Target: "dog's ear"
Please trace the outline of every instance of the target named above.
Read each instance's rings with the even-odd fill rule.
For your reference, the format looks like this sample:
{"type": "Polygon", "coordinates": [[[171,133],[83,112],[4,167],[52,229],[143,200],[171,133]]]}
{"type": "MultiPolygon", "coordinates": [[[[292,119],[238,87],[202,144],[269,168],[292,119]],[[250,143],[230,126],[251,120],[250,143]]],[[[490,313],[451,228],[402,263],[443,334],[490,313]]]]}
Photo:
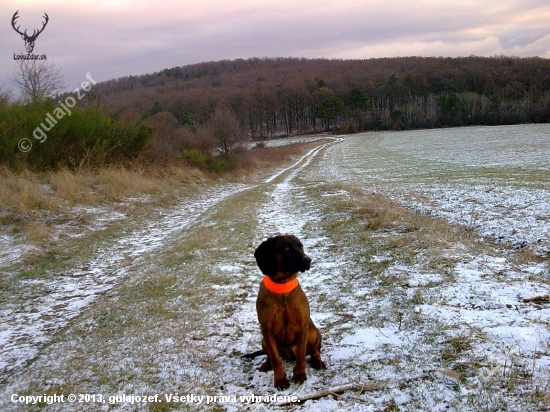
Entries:
{"type": "Polygon", "coordinates": [[[277,266],[275,248],[275,243],[276,239],[272,237],[261,243],[256,250],[254,254],[255,258],[258,265],[263,274],[268,275],[275,275],[277,272],[277,266]]]}

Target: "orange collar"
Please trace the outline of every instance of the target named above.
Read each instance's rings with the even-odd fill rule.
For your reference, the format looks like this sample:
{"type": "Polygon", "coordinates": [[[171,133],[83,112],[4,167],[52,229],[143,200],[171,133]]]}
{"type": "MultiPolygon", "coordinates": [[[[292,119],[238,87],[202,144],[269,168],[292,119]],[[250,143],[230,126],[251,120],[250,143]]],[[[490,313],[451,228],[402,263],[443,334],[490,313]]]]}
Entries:
{"type": "Polygon", "coordinates": [[[263,282],[267,289],[274,293],[279,294],[285,294],[290,292],[295,289],[298,285],[298,279],[296,278],[288,282],[280,284],[273,281],[266,275],[264,275],[263,282]]]}

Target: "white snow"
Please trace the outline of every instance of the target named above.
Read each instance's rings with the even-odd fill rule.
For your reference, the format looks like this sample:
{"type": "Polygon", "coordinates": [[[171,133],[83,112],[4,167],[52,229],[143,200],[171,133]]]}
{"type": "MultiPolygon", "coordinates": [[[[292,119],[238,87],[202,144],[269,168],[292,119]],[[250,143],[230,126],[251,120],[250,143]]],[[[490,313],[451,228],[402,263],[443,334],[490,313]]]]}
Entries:
{"type": "MultiPolygon", "coordinates": [[[[495,252],[471,254],[456,244],[457,262],[442,271],[392,261],[388,252],[358,258],[359,250],[350,249],[336,255],[332,241],[322,230],[323,204],[307,194],[307,189],[340,182],[383,194],[414,209],[470,227],[490,240],[520,247],[527,245],[541,255],[550,251],[550,180],[548,176],[550,153],[550,125],[455,129],[390,133],[369,133],[339,138],[309,152],[290,167],[278,171],[258,185],[232,184],[220,185],[191,199],[182,199],[181,205],[156,222],[145,222],[141,231],[117,240],[111,250],[101,250],[81,268],[42,279],[23,280],[41,294],[8,301],[0,310],[0,374],[10,375],[10,386],[0,387],[0,406],[13,409],[6,396],[18,385],[24,388],[25,362],[37,356],[53,336],[132,270],[133,264],[178,236],[185,236],[185,229],[194,225],[206,224],[220,202],[238,193],[260,187],[265,190],[264,199],[253,218],[258,224],[251,243],[255,245],[278,232],[298,235],[314,262],[311,270],[300,275],[300,282],[309,297],[313,320],[323,332],[323,357],[329,368],[325,371],[308,370],[308,380],[302,385],[275,393],[272,374],[255,370],[263,360],[256,359],[249,364],[234,355],[257,350],[261,341],[253,295],[261,276],[249,257],[214,264],[213,271],[241,279],[247,288],[228,316],[216,318],[216,334],[200,338],[201,349],[216,355],[220,369],[215,376],[193,357],[163,358],[164,366],[157,379],[215,379],[227,395],[284,393],[300,396],[351,382],[374,380],[385,383],[383,390],[362,393],[356,392],[309,401],[294,409],[306,410],[381,411],[395,404],[401,411],[453,411],[498,410],[504,400],[510,410],[523,410],[521,396],[507,394],[502,386],[494,385],[497,375],[502,379],[522,371],[532,374],[531,385],[519,389],[532,392],[536,387],[548,394],[550,351],[550,306],[523,302],[524,298],[549,294],[548,262],[517,265],[495,246],[495,252]],[[374,293],[378,282],[361,269],[361,261],[385,263],[384,276],[396,281],[386,294],[374,293]],[[475,345],[445,369],[441,367],[441,351],[463,338],[475,345]],[[476,373],[461,372],[463,367],[476,373]],[[460,376],[460,385],[453,374],[460,376]]],[[[270,404],[246,405],[239,401],[216,403],[223,410],[278,410],[270,404]]],[[[135,344],[121,353],[117,367],[138,370],[135,344]]],[[[120,391],[153,393],[154,388],[140,378],[139,388],[121,382],[120,391]]],[[[319,199],[346,198],[347,191],[338,189],[319,194],[319,199]]],[[[210,286],[221,294],[237,291],[238,285],[214,283],[210,286]]],[[[158,356],[174,342],[170,339],[158,339],[158,356]]],[[[117,405],[108,410],[133,410],[133,405],[117,405]]]]}
{"type": "Polygon", "coordinates": [[[172,236],[176,236],[184,229],[206,218],[209,211],[224,199],[247,188],[241,184],[232,184],[209,190],[190,200],[183,199],[177,208],[173,210],[159,221],[147,222],[141,230],[128,236],[117,239],[114,246],[107,250],[99,250],[95,256],[80,268],[76,268],[66,273],[51,274],[38,279],[20,280],[22,293],[33,291],[33,295],[24,295],[22,298],[4,305],[0,311],[0,376],[14,373],[37,355],[41,346],[49,342],[53,335],[67,325],[68,321],[77,316],[101,294],[113,288],[121,278],[131,271],[134,264],[139,262],[142,256],[162,246],[172,236]]]}
{"type": "Polygon", "coordinates": [[[320,170],[322,176],[329,181],[349,182],[369,191],[378,192],[424,213],[445,218],[452,222],[472,228],[487,238],[520,247],[529,246],[543,255],[550,252],[550,124],[425,130],[404,132],[366,133],[347,137],[343,144],[331,147],[325,154],[320,170]]]}

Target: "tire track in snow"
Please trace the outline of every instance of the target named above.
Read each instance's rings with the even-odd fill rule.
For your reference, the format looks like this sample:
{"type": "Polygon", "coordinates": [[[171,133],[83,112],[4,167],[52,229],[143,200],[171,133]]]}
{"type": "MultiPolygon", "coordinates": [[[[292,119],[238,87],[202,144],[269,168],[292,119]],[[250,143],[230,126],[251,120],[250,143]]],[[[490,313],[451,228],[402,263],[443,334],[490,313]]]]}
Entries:
{"type": "Polygon", "coordinates": [[[148,222],[144,228],[128,236],[117,239],[109,249],[101,250],[83,266],[63,273],[56,273],[46,279],[32,279],[21,281],[19,296],[11,297],[13,301],[5,303],[0,311],[0,384],[5,383],[38,356],[41,348],[52,340],[53,336],[90,305],[102,294],[112,289],[125,276],[135,270],[147,255],[163,246],[173,236],[208,218],[209,211],[226,199],[251,187],[243,184],[227,184],[206,191],[193,200],[182,202],[179,207],[167,214],[160,220],[148,222]],[[41,291],[37,296],[36,291],[41,291]]]}
{"type": "Polygon", "coordinates": [[[323,144],[311,150],[303,156],[295,163],[291,166],[282,170],[274,175],[265,180],[266,184],[274,181],[285,173],[289,171],[289,175],[285,178],[284,177],[284,182],[288,182],[292,180],[296,175],[308,165],[315,156],[317,154],[322,150],[336,143],[342,142],[345,139],[338,137],[327,137],[335,141],[323,144]]]}
{"type": "Polygon", "coordinates": [[[258,240],[262,240],[269,236],[276,234],[292,233],[299,237],[302,232],[303,227],[310,219],[303,215],[297,215],[293,202],[300,199],[304,199],[303,191],[296,185],[293,182],[300,172],[304,170],[319,153],[328,147],[343,141],[345,139],[336,137],[332,141],[319,146],[311,150],[294,164],[265,180],[265,183],[273,183],[274,186],[270,194],[266,196],[269,200],[266,201],[258,211],[257,216],[261,233],[258,240]]]}
{"type": "MultiPolygon", "coordinates": [[[[314,200],[310,198],[304,190],[304,186],[295,180],[314,159],[327,148],[342,141],[342,138],[334,138],[333,142],[326,143],[310,151],[291,166],[280,171],[264,181],[264,183],[257,188],[264,191],[264,201],[256,210],[257,229],[252,242],[255,247],[268,237],[278,234],[291,233],[300,238],[308,254],[313,258],[315,277],[321,278],[325,276],[325,271],[331,264],[326,262],[335,260],[326,249],[326,237],[319,233],[314,222],[322,218],[322,212],[314,200]]],[[[257,289],[261,277],[255,264],[252,269],[245,267],[241,269],[243,286],[251,291],[250,296],[232,316],[224,321],[228,326],[237,324],[242,325],[243,336],[229,344],[228,352],[247,353],[257,350],[261,339],[257,321],[255,304],[257,289]],[[254,346],[250,346],[251,341],[254,346]]],[[[260,387],[266,390],[272,390],[272,374],[255,373],[253,378],[257,391],[260,387]]],[[[234,377],[240,373],[237,369],[242,367],[242,360],[238,359],[235,363],[234,370],[225,384],[229,387],[236,385],[234,377]]],[[[305,274],[300,281],[305,288],[319,281],[305,274]]],[[[255,364],[251,369],[257,369],[255,364]]]]}

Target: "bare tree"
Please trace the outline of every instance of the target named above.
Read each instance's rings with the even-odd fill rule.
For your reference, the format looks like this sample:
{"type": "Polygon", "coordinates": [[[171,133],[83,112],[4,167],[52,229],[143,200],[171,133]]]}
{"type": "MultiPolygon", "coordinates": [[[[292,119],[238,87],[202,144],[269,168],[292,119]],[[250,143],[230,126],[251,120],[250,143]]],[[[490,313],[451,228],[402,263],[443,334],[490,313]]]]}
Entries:
{"type": "Polygon", "coordinates": [[[34,60],[18,60],[14,77],[10,79],[17,85],[21,92],[23,99],[29,102],[34,103],[53,97],[66,87],[59,69],[55,67],[55,63],[49,63],[44,60],[40,61],[34,60]]]}
{"type": "Polygon", "coordinates": [[[246,135],[239,122],[231,110],[223,107],[217,107],[214,112],[208,124],[209,131],[215,142],[218,151],[227,158],[238,149],[245,139],[246,135]]]}

